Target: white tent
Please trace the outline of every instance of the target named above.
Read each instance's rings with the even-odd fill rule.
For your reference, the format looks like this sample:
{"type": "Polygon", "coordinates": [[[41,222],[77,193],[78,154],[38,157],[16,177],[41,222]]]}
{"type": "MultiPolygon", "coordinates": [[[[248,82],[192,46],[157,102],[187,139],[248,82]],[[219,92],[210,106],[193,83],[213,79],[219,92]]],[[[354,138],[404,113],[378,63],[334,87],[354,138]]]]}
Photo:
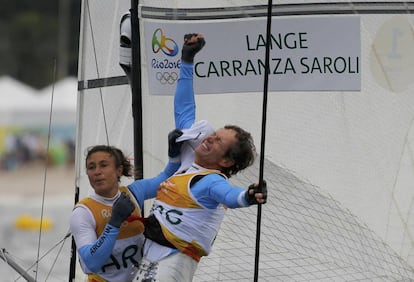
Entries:
{"type": "Polygon", "coordinates": [[[75,125],[76,121],[76,115],[77,83],[75,78],[67,78],[58,82],[53,86],[49,86],[39,91],[21,83],[10,77],[5,76],[0,78],[0,93],[2,93],[3,98],[0,104],[0,126],[44,126],[49,124],[51,118],[51,124],[56,126],[63,125],[75,125]]]}

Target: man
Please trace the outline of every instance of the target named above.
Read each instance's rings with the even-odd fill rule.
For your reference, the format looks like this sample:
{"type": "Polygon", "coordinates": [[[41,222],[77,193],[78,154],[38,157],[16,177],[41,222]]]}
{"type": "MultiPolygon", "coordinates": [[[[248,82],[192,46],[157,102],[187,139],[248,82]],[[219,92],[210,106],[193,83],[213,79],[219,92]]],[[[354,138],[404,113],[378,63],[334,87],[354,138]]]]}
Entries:
{"type": "Polygon", "coordinates": [[[218,231],[225,212],[225,207],[230,208],[247,207],[254,204],[262,204],[266,202],[267,194],[266,181],[261,188],[252,184],[247,190],[233,186],[228,182],[228,178],[249,166],[253,163],[256,153],[251,134],[236,125],[227,125],[209,135],[205,134],[212,128],[205,122],[192,124],[195,114],[194,95],[192,86],[193,66],[193,60],[196,53],[202,49],[205,44],[204,37],[200,34],[189,34],[184,37],[184,45],[182,51],[180,74],[175,95],[175,109],[176,125],[185,133],[176,140],[184,143],[181,156],[186,159],[185,164],[194,153],[194,161],[182,171],[174,175],[162,183],[159,188],[150,215],[146,220],[144,235],[146,239],[144,246],[144,257],[137,276],[133,281],[192,281],[197,265],[202,256],[208,255],[218,231]],[[189,154],[183,153],[188,145],[189,154]]]}

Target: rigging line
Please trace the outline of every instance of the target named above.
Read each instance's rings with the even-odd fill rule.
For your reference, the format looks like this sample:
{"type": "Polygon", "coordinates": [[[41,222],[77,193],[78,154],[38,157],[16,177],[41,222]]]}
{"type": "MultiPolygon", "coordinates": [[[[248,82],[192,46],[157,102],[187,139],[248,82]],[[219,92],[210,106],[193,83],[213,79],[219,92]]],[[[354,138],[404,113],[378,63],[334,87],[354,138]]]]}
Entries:
{"type": "MultiPolygon", "coordinates": [[[[37,260],[24,271],[27,273],[28,273],[30,269],[31,269],[43,259],[52,251],[58,246],[60,245],[60,247],[55,259],[52,265],[52,269],[53,269],[53,267],[62,250],[65,243],[66,239],[68,239],[71,235],[70,231],[68,231],[63,238],[56,243],[48,250],[37,260]]],[[[49,274],[46,276],[49,276],[52,270],[50,270],[49,269],[49,274]]],[[[20,278],[19,276],[18,280],[20,278]]]]}
{"type": "MultiPolygon", "coordinates": [[[[270,46],[271,31],[272,17],[272,6],[273,8],[272,0],[268,0],[267,20],[266,31],[265,66],[264,79],[263,94],[262,117],[261,140],[259,174],[259,188],[261,191],[263,184],[264,158],[265,152],[265,146],[266,126],[267,116],[266,118],[267,110],[268,84],[269,76],[269,68],[270,46]]],[[[262,212],[262,204],[257,204],[257,218],[256,237],[255,258],[254,277],[254,281],[257,282],[258,280],[259,265],[260,245],[261,224],[262,212]]]]}
{"type": "MultiPolygon", "coordinates": [[[[93,48],[93,50],[95,65],[98,80],[100,78],[99,68],[98,64],[96,48],[94,33],[92,25],[92,21],[90,12],[89,1],[86,0],[86,6],[89,22],[90,31],[91,35],[91,40],[93,48]]],[[[103,120],[104,125],[107,144],[108,145],[110,144],[109,139],[107,124],[105,111],[103,98],[102,89],[103,88],[99,88],[100,97],[103,120]]]]}
{"type": "MultiPolygon", "coordinates": [[[[54,94],[56,78],[57,68],[56,57],[54,60],[53,78],[51,98],[49,117],[48,132],[47,144],[46,151],[45,166],[42,197],[41,209],[40,228],[38,241],[37,252],[37,257],[36,261],[40,260],[39,259],[40,253],[40,244],[42,236],[43,224],[44,208],[45,196],[47,177],[48,166],[50,146],[51,133],[51,129],[53,109],[54,94]]],[[[35,281],[37,278],[39,264],[37,262],[36,267],[35,281]]]]}
{"type": "Polygon", "coordinates": [[[66,240],[68,237],[67,235],[69,234],[70,236],[70,233],[66,233],[68,234],[58,243],[62,242],[53,262],[51,267],[45,279],[46,282],[47,280],[51,274],[56,263],[62,251],[65,244],[66,240]]]}

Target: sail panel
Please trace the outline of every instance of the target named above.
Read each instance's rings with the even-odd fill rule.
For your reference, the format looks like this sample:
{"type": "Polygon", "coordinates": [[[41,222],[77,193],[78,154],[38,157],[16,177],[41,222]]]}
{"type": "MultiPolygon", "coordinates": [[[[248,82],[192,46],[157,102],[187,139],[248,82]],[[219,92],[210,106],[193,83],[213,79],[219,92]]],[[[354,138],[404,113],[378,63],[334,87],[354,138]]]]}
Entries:
{"type": "MultiPolygon", "coordinates": [[[[90,1],[83,1],[80,39],[78,75],[78,106],[76,168],[77,185],[80,189],[80,199],[88,194],[91,188],[87,179],[85,168],[85,154],[88,147],[100,144],[104,144],[116,146],[123,150],[125,154],[133,160],[134,156],[133,141],[133,125],[131,103],[131,91],[126,77],[119,64],[119,28],[121,16],[129,11],[130,3],[123,1],[90,1]]],[[[133,179],[124,179],[127,184],[133,179]]]]}
{"type": "MultiPolygon", "coordinates": [[[[411,184],[414,180],[412,121],[414,117],[413,85],[412,80],[414,57],[412,2],[389,1],[385,2],[316,1],[311,5],[305,1],[274,1],[274,17],[328,17],[333,21],[342,16],[339,11],[344,7],[348,13],[359,16],[361,45],[361,91],[269,91],[265,155],[265,175],[269,188],[269,201],[263,208],[262,243],[259,269],[260,281],[287,281],[291,280],[380,281],[413,279],[413,234],[412,201],[414,194],[411,184]]],[[[133,140],[130,89],[128,85],[110,82],[124,76],[119,64],[119,22],[122,14],[129,10],[129,2],[121,1],[84,1],[79,72],[80,91],[78,97],[79,103],[77,157],[77,183],[84,195],[89,188],[84,171],[84,153],[87,146],[110,143],[119,147],[133,157],[133,140]]],[[[185,23],[187,32],[198,32],[191,23],[197,23],[205,15],[205,20],[212,21],[216,18],[229,18],[263,16],[266,1],[140,1],[143,103],[144,177],[150,177],[159,172],[167,160],[167,133],[174,128],[172,93],[151,96],[149,91],[145,42],[152,40],[143,31],[143,21],[159,20],[185,23]]],[[[195,281],[215,281],[224,280],[251,281],[254,261],[255,208],[228,211],[211,254],[200,262],[195,281]]],[[[197,119],[208,119],[217,129],[226,124],[237,124],[252,132],[259,151],[261,135],[263,93],[258,91],[246,93],[229,93],[196,95],[197,119]]],[[[258,163],[232,181],[244,187],[258,181],[258,163]]],[[[196,86],[204,82],[197,77],[196,86]]],[[[325,43],[331,44],[328,37],[325,43]]]]}

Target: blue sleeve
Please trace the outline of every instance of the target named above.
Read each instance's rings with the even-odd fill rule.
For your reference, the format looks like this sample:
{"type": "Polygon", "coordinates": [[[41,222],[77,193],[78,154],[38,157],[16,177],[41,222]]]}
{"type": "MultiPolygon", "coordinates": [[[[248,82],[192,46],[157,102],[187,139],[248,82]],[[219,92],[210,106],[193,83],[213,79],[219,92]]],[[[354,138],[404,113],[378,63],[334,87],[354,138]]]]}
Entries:
{"type": "Polygon", "coordinates": [[[208,208],[215,208],[218,204],[222,204],[230,208],[236,208],[249,206],[245,199],[244,195],[246,190],[243,188],[231,185],[226,179],[221,176],[217,174],[210,174],[205,176],[194,185],[191,189],[193,194],[199,202],[204,206],[208,208]]]}
{"type": "Polygon", "coordinates": [[[97,272],[108,260],[112,252],[114,246],[116,242],[119,231],[119,229],[109,224],[108,223],[102,233],[93,244],[84,245],[78,249],[79,256],[81,257],[87,268],[93,272],[97,272]]]}
{"type": "Polygon", "coordinates": [[[137,200],[141,210],[143,209],[143,205],[145,200],[153,198],[156,196],[157,190],[161,183],[174,174],[181,164],[179,163],[168,162],[167,166],[165,167],[163,171],[159,173],[156,177],[152,178],[137,180],[127,186],[137,200]]]}
{"type": "Polygon", "coordinates": [[[179,78],[177,82],[176,89],[174,97],[174,110],[175,124],[176,128],[182,129],[191,127],[195,120],[195,110],[196,110],[194,93],[193,84],[193,64],[185,63],[181,63],[179,78]]]}

